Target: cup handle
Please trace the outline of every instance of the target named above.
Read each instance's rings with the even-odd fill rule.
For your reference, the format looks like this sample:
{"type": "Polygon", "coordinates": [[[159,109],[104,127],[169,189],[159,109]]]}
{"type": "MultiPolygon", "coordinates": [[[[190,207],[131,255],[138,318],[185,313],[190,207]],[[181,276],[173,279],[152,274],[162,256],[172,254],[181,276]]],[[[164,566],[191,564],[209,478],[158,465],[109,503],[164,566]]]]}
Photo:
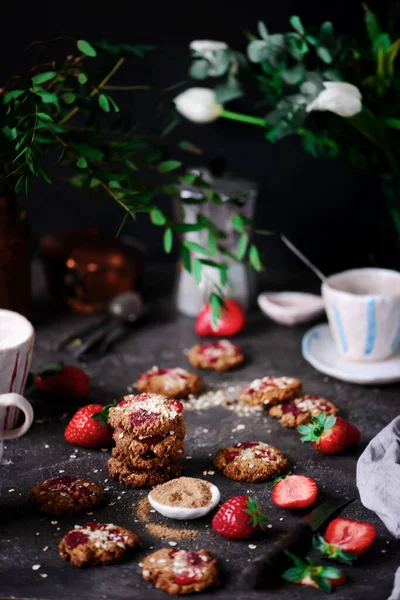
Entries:
{"type": "Polygon", "coordinates": [[[24,422],[20,427],[8,430],[0,431],[0,440],[4,440],[13,439],[21,436],[26,433],[32,424],[34,416],[33,409],[30,403],[23,397],[19,394],[15,393],[0,394],[0,406],[6,407],[10,406],[14,406],[20,409],[24,414],[25,418],[24,422]]]}

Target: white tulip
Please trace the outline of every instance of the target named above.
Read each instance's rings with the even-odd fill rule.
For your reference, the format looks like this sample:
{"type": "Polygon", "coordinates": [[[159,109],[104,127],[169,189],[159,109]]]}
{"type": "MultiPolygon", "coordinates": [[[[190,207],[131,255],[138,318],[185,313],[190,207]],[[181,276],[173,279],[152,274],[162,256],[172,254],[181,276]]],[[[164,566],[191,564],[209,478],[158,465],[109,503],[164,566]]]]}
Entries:
{"type": "Polygon", "coordinates": [[[228,46],[225,42],[209,40],[195,40],[190,43],[190,49],[195,52],[207,59],[211,59],[214,52],[224,50],[228,48],[228,46]]]}
{"type": "Polygon", "coordinates": [[[187,90],[177,96],[174,100],[175,106],[179,113],[189,120],[196,123],[208,123],[217,119],[220,115],[223,109],[221,104],[216,103],[215,94],[214,90],[207,88],[195,87],[187,90]]]}
{"type": "Polygon", "coordinates": [[[321,91],[315,100],[306,107],[306,111],[309,112],[316,110],[321,111],[330,111],[342,117],[351,117],[361,112],[362,108],[361,98],[362,98],[360,90],[352,84],[341,82],[328,81],[323,83],[325,89],[321,91]]]}

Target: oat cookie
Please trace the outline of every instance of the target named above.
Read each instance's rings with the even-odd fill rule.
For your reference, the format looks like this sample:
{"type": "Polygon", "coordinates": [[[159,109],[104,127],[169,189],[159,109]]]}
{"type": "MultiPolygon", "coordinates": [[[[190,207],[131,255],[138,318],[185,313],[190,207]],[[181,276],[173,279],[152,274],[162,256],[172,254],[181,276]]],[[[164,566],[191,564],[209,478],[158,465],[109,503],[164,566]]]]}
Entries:
{"type": "Polygon", "coordinates": [[[160,457],[173,453],[177,447],[183,446],[183,442],[186,434],[186,429],[183,422],[175,430],[173,429],[166,434],[150,436],[139,436],[135,437],[125,431],[121,428],[116,428],[113,433],[113,438],[116,443],[116,448],[121,452],[132,455],[141,455],[151,451],[155,456],[160,457]]]}
{"type": "Polygon", "coordinates": [[[128,395],[115,407],[110,407],[108,421],[111,426],[115,428],[122,428],[134,437],[141,436],[147,437],[156,435],[165,434],[172,430],[177,428],[183,421],[182,416],[183,406],[178,400],[172,399],[167,399],[165,396],[157,394],[140,394],[138,395],[128,395]]]}
{"type": "Polygon", "coordinates": [[[269,415],[275,418],[280,419],[280,423],[285,427],[292,428],[305,424],[310,423],[312,417],[317,417],[322,412],[328,415],[336,415],[339,409],[333,403],[322,397],[313,395],[304,395],[295,399],[270,407],[269,415]]]}
{"type": "Polygon", "coordinates": [[[119,481],[129,488],[152,487],[164,483],[169,480],[180,476],[183,470],[182,466],[179,462],[171,463],[165,467],[160,469],[144,470],[128,466],[127,464],[115,458],[111,458],[108,462],[109,471],[111,476],[119,481]]]}
{"type": "Polygon", "coordinates": [[[141,392],[145,392],[162,394],[169,398],[184,398],[191,394],[197,394],[202,390],[203,386],[201,378],[196,374],[190,373],[184,369],[180,368],[166,368],[162,369],[154,365],[154,367],[142,374],[134,385],[141,392]]]}
{"type": "Polygon", "coordinates": [[[196,368],[211,369],[222,372],[236,367],[244,361],[244,356],[240,348],[232,343],[228,340],[218,340],[220,341],[206,342],[195,345],[189,350],[188,357],[190,363],[196,368]]]}
{"type": "Polygon", "coordinates": [[[270,406],[292,399],[298,396],[302,388],[302,384],[300,380],[292,377],[272,377],[268,376],[261,379],[257,379],[241,390],[240,397],[240,401],[255,406],[259,405],[270,406]]]}
{"type": "Polygon", "coordinates": [[[235,480],[250,482],[262,481],[276,477],[287,468],[287,460],[280,450],[271,445],[261,442],[240,442],[234,446],[230,446],[219,450],[214,460],[214,465],[219,469],[228,477],[235,480]]]}
{"type": "Polygon", "coordinates": [[[77,526],[66,534],[59,544],[59,549],[61,557],[69,561],[76,567],[114,564],[121,561],[129,550],[141,545],[138,536],[126,528],[117,526],[113,524],[102,524],[92,521],[83,526],[77,526]]]}
{"type": "Polygon", "coordinates": [[[179,595],[202,591],[213,585],[218,584],[218,565],[217,560],[213,558],[209,551],[204,549],[195,552],[176,549],[164,548],[147,556],[143,561],[143,565],[142,574],[144,579],[151,582],[155,587],[163,590],[172,595],[179,595]]]}
{"type": "Polygon", "coordinates": [[[137,454],[120,450],[116,446],[112,451],[112,457],[116,459],[118,462],[123,463],[129,468],[133,468],[141,470],[146,470],[151,471],[161,469],[174,462],[178,461],[182,456],[184,452],[184,446],[183,442],[177,442],[175,446],[169,452],[157,457],[151,450],[150,450],[142,454],[137,454]]]}
{"type": "Polygon", "coordinates": [[[104,495],[102,490],[96,482],[77,476],[60,475],[46,480],[30,489],[29,494],[29,498],[32,504],[41,512],[55,516],[79,514],[87,511],[104,503],[104,495]]]}

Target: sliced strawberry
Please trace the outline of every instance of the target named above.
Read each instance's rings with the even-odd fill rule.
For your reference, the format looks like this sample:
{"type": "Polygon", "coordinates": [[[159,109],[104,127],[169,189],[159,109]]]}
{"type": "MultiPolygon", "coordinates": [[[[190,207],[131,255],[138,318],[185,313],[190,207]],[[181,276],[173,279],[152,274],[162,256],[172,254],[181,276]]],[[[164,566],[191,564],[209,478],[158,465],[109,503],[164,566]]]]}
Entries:
{"type": "Polygon", "coordinates": [[[39,372],[30,375],[30,380],[39,391],[48,394],[71,398],[84,398],[88,396],[89,392],[89,378],[82,370],[72,365],[65,365],[62,363],[54,363],[44,368],[39,372]]]}
{"type": "Polygon", "coordinates": [[[319,536],[314,539],[313,544],[316,549],[329,558],[338,560],[347,564],[351,564],[357,557],[367,551],[372,544],[376,536],[376,529],[371,523],[342,518],[336,518],[329,524],[324,537],[319,536]]]}
{"type": "Polygon", "coordinates": [[[195,325],[195,331],[198,336],[212,336],[229,337],[237,334],[244,328],[246,321],[246,315],[242,306],[236,301],[226,299],[221,310],[221,314],[216,324],[213,324],[211,307],[209,302],[202,308],[197,317],[195,325]]]}
{"type": "Polygon", "coordinates": [[[240,540],[250,537],[254,531],[258,529],[261,523],[267,521],[255,500],[246,496],[236,496],[228,499],[220,508],[213,518],[212,522],[212,526],[215,532],[229,539],[240,540]]]}
{"type": "Polygon", "coordinates": [[[338,569],[333,567],[325,567],[316,563],[309,558],[303,559],[296,556],[286,551],[287,556],[292,559],[294,566],[286,570],[282,576],[286,581],[311,587],[317,588],[323,591],[331,592],[333,587],[340,585],[346,580],[346,576],[338,569]]]}
{"type": "Polygon", "coordinates": [[[317,486],[314,480],[308,477],[301,475],[294,475],[290,474],[285,477],[275,480],[272,496],[272,502],[280,507],[290,509],[300,509],[308,507],[314,504],[316,500],[318,492],[317,486]]]}
{"type": "Polygon", "coordinates": [[[89,404],[78,410],[67,425],[64,435],[66,440],[73,444],[88,448],[104,447],[110,444],[112,440],[112,431],[107,423],[109,406],[104,407],[102,404],[89,404]]]}
{"type": "Polygon", "coordinates": [[[306,425],[300,425],[297,429],[301,435],[301,442],[311,442],[313,447],[322,453],[331,454],[339,453],[349,447],[358,445],[360,440],[360,432],[355,426],[342,418],[331,415],[326,415],[322,411],[318,417],[313,417],[311,423],[306,425]]]}

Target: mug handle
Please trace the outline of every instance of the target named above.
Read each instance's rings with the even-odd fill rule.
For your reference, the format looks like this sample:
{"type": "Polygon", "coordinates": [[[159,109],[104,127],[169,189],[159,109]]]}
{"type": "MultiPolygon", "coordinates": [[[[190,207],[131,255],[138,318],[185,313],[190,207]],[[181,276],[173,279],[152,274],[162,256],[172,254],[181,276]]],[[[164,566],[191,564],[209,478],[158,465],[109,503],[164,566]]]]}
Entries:
{"type": "Polygon", "coordinates": [[[0,394],[0,406],[8,407],[9,406],[14,406],[20,409],[24,414],[25,418],[24,422],[20,427],[8,430],[0,431],[0,441],[3,440],[13,439],[21,436],[26,433],[32,424],[34,416],[33,409],[30,403],[23,397],[19,394],[15,393],[0,394]]]}

